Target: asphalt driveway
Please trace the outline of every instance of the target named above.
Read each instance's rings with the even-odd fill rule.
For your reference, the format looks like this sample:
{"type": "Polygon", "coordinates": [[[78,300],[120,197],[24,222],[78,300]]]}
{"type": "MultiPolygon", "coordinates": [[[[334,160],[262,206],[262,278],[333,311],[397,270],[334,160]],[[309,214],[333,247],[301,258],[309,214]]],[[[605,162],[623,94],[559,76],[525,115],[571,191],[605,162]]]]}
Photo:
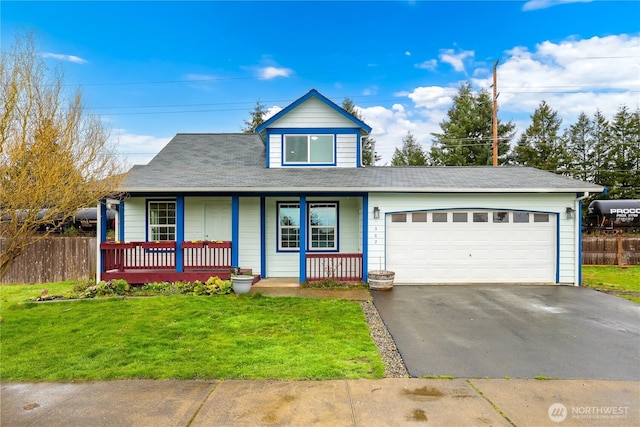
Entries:
{"type": "Polygon", "coordinates": [[[395,342],[411,376],[448,376],[468,378],[536,378],[640,380],[640,304],[581,287],[557,286],[518,286],[514,285],[476,286],[455,285],[407,286],[394,286],[392,291],[371,291],[374,302],[395,342]]]}

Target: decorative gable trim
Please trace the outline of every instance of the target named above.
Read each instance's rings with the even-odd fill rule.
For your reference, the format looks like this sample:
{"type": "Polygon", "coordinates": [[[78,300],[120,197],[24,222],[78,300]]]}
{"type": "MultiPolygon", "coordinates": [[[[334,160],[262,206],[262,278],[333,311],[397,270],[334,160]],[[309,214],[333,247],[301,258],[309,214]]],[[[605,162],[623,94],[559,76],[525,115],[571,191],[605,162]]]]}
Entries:
{"type": "Polygon", "coordinates": [[[313,89],[276,114],[256,128],[255,132],[260,134],[264,141],[264,135],[263,131],[275,122],[292,110],[309,99],[314,97],[321,101],[334,110],[352,122],[367,133],[371,132],[371,127],[362,121],[358,119],[330,100],[321,94],[317,90],[313,89]]]}

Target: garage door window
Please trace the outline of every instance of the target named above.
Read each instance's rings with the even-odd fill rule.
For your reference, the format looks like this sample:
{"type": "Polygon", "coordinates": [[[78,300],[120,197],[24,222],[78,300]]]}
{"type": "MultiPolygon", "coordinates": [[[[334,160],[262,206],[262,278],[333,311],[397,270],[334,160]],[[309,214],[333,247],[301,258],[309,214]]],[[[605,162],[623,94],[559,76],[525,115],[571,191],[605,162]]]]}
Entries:
{"type": "Polygon", "coordinates": [[[427,213],[425,212],[418,212],[412,214],[412,222],[427,222],[427,213]]]}
{"type": "Polygon", "coordinates": [[[406,222],[406,219],[407,215],[403,213],[404,214],[392,214],[392,222],[406,222]]]}
{"type": "Polygon", "coordinates": [[[454,212],[453,215],[453,222],[455,223],[468,222],[467,217],[468,219],[467,213],[465,212],[454,212]]]}
{"type": "Polygon", "coordinates": [[[447,213],[445,212],[436,212],[432,213],[432,222],[437,223],[446,223],[447,221],[447,213]]]}
{"type": "Polygon", "coordinates": [[[547,214],[543,214],[535,213],[534,216],[534,222],[536,223],[545,222],[549,222],[549,215],[547,214]]]}
{"type": "Polygon", "coordinates": [[[516,223],[529,223],[529,213],[527,212],[514,212],[513,215],[513,222],[516,223]]]}
{"type": "Polygon", "coordinates": [[[509,213],[507,212],[493,212],[493,223],[508,223],[509,221],[509,213]]]}
{"type": "Polygon", "coordinates": [[[477,212],[473,213],[473,221],[474,223],[483,222],[488,222],[488,213],[486,212],[477,212]]]}

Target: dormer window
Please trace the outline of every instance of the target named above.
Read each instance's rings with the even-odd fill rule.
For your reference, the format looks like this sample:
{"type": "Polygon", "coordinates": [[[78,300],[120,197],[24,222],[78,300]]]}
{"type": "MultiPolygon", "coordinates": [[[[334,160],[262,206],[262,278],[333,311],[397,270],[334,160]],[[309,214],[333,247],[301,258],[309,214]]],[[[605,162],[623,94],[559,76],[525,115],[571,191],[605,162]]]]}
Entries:
{"type": "Polygon", "coordinates": [[[331,165],[335,164],[335,146],[333,134],[313,134],[309,135],[284,135],[284,164],[289,165],[331,165]]]}

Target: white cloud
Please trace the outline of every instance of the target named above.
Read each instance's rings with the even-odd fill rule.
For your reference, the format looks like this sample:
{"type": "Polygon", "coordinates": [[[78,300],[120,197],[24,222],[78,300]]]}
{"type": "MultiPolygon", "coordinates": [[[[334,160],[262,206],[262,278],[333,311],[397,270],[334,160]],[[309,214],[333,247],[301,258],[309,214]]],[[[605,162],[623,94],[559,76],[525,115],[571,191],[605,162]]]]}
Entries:
{"type": "Polygon", "coordinates": [[[436,69],[438,63],[436,59],[430,59],[432,60],[427,60],[421,63],[415,64],[415,68],[423,69],[432,70],[436,69]]]}
{"type": "Polygon", "coordinates": [[[135,164],[147,164],[171,139],[171,137],[165,138],[160,138],[148,135],[139,135],[126,132],[124,129],[116,129],[112,131],[110,139],[116,146],[118,152],[123,158],[122,160],[126,162],[129,166],[135,164]]]}
{"type": "Polygon", "coordinates": [[[439,56],[441,61],[449,64],[453,67],[455,71],[461,72],[465,71],[464,62],[466,58],[473,58],[474,54],[474,51],[466,51],[456,52],[452,49],[442,49],[439,56]]]}
{"type": "MultiPolygon", "coordinates": [[[[581,111],[591,116],[597,108],[610,119],[623,103],[633,109],[638,108],[640,101],[638,95],[639,86],[638,79],[640,68],[637,60],[640,49],[640,36],[617,35],[579,40],[573,38],[557,43],[546,41],[538,44],[532,52],[520,46],[508,51],[498,67],[498,86],[501,118],[509,120],[509,115],[524,113],[531,115],[543,99],[567,122],[572,123],[581,111]]],[[[484,78],[472,79],[474,86],[488,89],[492,83],[491,75],[488,71],[484,78]]]]}
{"type": "Polygon", "coordinates": [[[265,121],[269,119],[275,115],[283,109],[282,107],[278,106],[273,106],[268,108],[266,113],[263,117],[264,122],[265,121]]]}
{"type": "Polygon", "coordinates": [[[61,61],[70,62],[78,64],[84,64],[88,62],[88,61],[80,57],[73,55],[72,55],[53,53],[48,52],[41,55],[45,58],[50,58],[55,59],[61,61]]]}
{"type": "MultiPolygon", "coordinates": [[[[591,116],[598,108],[606,118],[611,119],[623,104],[634,110],[640,107],[640,90],[638,54],[640,50],[640,35],[618,35],[580,39],[573,37],[557,43],[546,41],[540,43],[531,51],[523,47],[515,47],[505,53],[498,66],[499,118],[504,121],[513,121],[519,132],[523,132],[531,123],[530,117],[543,100],[558,113],[558,117],[563,120],[563,127],[573,124],[581,111],[591,116]]],[[[461,80],[446,87],[438,86],[417,87],[393,93],[400,101],[390,106],[374,106],[359,109],[365,122],[372,127],[372,136],[377,142],[376,150],[384,157],[380,164],[390,163],[395,147],[401,147],[403,138],[409,130],[428,150],[432,139],[431,133],[441,132],[439,124],[444,120],[461,83],[467,80],[461,80]]],[[[473,72],[474,77],[470,81],[474,90],[491,90],[493,68],[482,62],[473,72]]],[[[464,57],[473,55],[465,52],[464,57]]]]}
{"type": "Polygon", "coordinates": [[[260,68],[258,70],[258,78],[262,80],[267,80],[279,77],[290,77],[294,71],[288,68],[271,66],[260,68]]]}
{"type": "Polygon", "coordinates": [[[404,55],[407,56],[411,56],[411,52],[409,51],[405,51],[404,55]]]}
{"type": "Polygon", "coordinates": [[[530,0],[524,4],[522,10],[525,11],[529,11],[543,9],[559,5],[567,4],[572,3],[587,3],[593,0],[530,0]]]}

